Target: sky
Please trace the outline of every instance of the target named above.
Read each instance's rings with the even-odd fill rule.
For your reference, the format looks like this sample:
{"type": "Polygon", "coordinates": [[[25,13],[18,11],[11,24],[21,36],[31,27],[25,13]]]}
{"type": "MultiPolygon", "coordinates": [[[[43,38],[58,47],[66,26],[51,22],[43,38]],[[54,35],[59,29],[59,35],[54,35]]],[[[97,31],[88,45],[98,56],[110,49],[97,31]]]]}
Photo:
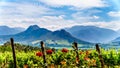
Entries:
{"type": "Polygon", "coordinates": [[[42,28],[46,28],[53,31],[56,30],[60,29],[74,26],[78,25],[82,25],[87,26],[87,25],[91,26],[95,26],[105,28],[116,30],[119,30],[120,28],[120,7],[119,9],[120,4],[120,0],[0,0],[0,26],[5,25],[12,27],[21,27],[26,28],[31,25],[37,25],[41,27],[42,28]]]}

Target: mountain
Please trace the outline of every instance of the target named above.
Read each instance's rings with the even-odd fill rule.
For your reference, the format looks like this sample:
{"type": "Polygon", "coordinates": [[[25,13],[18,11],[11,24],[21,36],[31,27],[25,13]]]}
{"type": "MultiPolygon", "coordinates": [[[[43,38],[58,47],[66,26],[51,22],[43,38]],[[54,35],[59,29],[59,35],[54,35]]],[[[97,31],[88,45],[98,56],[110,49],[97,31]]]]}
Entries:
{"type": "Polygon", "coordinates": [[[120,29],[118,29],[117,32],[120,33],[120,29]]]}
{"type": "Polygon", "coordinates": [[[64,29],[73,35],[73,36],[79,39],[90,42],[95,43],[105,43],[110,41],[114,39],[118,36],[118,33],[112,30],[104,28],[101,28],[93,26],[74,26],[70,28],[68,28],[64,29]]]}
{"type": "Polygon", "coordinates": [[[11,28],[7,26],[0,26],[0,35],[8,35],[15,34],[21,32],[25,30],[26,29],[18,27],[12,28],[11,28]]]}
{"type": "Polygon", "coordinates": [[[36,25],[33,25],[31,26],[26,30],[17,34],[11,35],[4,35],[0,36],[0,39],[5,40],[3,41],[10,40],[8,39],[12,37],[16,40],[14,41],[21,42],[29,42],[29,43],[36,40],[66,40],[70,42],[72,42],[76,41],[82,43],[87,43],[89,42],[85,42],[75,38],[69,33],[64,30],[58,30],[53,32],[44,28],[40,28],[40,27],[36,25]]]}
{"type": "Polygon", "coordinates": [[[119,36],[112,41],[113,42],[119,42],[120,44],[120,28],[117,32],[119,33],[119,36]]]}
{"type": "Polygon", "coordinates": [[[89,43],[78,39],[77,39],[71,35],[71,34],[67,32],[63,29],[62,30],[58,30],[47,34],[43,36],[42,37],[46,40],[50,39],[53,40],[66,40],[70,42],[74,42],[75,41],[81,43],[89,43]]]}
{"type": "Polygon", "coordinates": [[[120,43],[120,36],[116,38],[111,42],[116,42],[120,43]]]}

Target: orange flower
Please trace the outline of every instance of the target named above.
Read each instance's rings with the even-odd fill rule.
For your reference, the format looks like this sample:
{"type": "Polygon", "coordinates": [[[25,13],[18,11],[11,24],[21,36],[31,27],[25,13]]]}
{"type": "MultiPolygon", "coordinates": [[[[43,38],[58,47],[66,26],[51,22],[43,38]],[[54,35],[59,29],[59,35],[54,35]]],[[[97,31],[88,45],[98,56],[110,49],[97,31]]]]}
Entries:
{"type": "Polygon", "coordinates": [[[87,55],[89,55],[89,51],[87,49],[86,54],[87,55]]]}
{"type": "Polygon", "coordinates": [[[55,68],[54,64],[51,64],[50,68],[55,68]]]}
{"type": "Polygon", "coordinates": [[[86,57],[83,59],[86,61],[90,61],[90,58],[86,57]]]}
{"type": "Polygon", "coordinates": [[[24,65],[23,68],[28,68],[28,65],[24,65]]]}
{"type": "Polygon", "coordinates": [[[83,52],[81,51],[79,52],[80,56],[83,52]]]}
{"type": "Polygon", "coordinates": [[[96,60],[93,59],[93,63],[96,63],[96,60]]]}
{"type": "Polygon", "coordinates": [[[63,64],[66,64],[66,61],[62,61],[59,63],[63,64]]]}
{"type": "Polygon", "coordinates": [[[96,60],[92,59],[92,61],[91,62],[93,66],[96,66],[96,60]]]}

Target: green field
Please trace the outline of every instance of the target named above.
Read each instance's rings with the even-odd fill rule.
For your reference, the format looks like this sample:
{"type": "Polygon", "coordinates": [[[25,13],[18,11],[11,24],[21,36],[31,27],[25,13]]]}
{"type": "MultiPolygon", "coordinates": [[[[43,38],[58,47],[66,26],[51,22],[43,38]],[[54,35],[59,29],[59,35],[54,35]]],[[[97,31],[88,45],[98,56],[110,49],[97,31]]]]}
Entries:
{"type": "MultiPolygon", "coordinates": [[[[98,52],[95,49],[81,50],[78,51],[79,57],[79,59],[76,59],[76,52],[72,49],[65,49],[68,51],[62,51],[62,49],[56,49],[58,50],[47,48],[46,47],[46,51],[51,50],[52,50],[52,53],[45,52],[47,53],[46,55],[46,59],[48,68],[69,68],[67,67],[72,68],[76,67],[83,68],[88,68],[86,67],[91,68],[89,67],[93,68],[93,67],[97,68],[101,68],[101,65],[100,60],[98,56],[98,52]]],[[[38,54],[41,53],[41,49],[37,47],[33,47],[19,44],[15,44],[15,48],[17,65],[18,68],[21,68],[25,66],[28,68],[35,68],[35,67],[39,68],[43,68],[44,66],[43,58],[43,54],[38,54]]],[[[110,67],[113,68],[113,67],[116,68],[120,68],[120,50],[112,49],[104,50],[106,49],[101,49],[101,52],[104,62],[106,68],[110,67]]],[[[13,68],[14,63],[13,62],[12,51],[11,47],[9,43],[7,43],[1,46],[0,47],[0,67],[3,68],[13,68]]]]}

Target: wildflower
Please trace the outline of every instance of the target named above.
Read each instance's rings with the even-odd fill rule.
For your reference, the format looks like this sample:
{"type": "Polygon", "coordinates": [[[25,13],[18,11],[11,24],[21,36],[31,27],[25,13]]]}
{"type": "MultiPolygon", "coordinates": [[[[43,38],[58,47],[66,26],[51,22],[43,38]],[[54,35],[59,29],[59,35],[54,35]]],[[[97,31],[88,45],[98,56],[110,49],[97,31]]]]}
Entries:
{"type": "Polygon", "coordinates": [[[51,64],[50,68],[55,68],[55,65],[53,64],[51,64]]]}
{"type": "Polygon", "coordinates": [[[93,60],[93,63],[96,63],[96,60],[93,60]]]}
{"type": "Polygon", "coordinates": [[[28,65],[25,64],[23,67],[24,68],[28,68],[28,65]]]}
{"type": "Polygon", "coordinates": [[[76,57],[76,63],[79,63],[79,59],[80,58],[76,57]]]}
{"type": "Polygon", "coordinates": [[[43,56],[42,52],[38,52],[37,51],[36,56],[40,56],[38,57],[43,56]]]}
{"type": "Polygon", "coordinates": [[[86,61],[90,61],[90,58],[85,57],[84,60],[86,61]]]}
{"type": "Polygon", "coordinates": [[[50,49],[51,50],[47,50],[46,53],[48,54],[52,54],[53,51],[50,49]]]}
{"type": "Polygon", "coordinates": [[[59,63],[63,64],[66,64],[66,61],[62,61],[59,63]]]}
{"type": "Polygon", "coordinates": [[[87,55],[89,55],[89,51],[87,49],[86,54],[87,55]]]}
{"type": "Polygon", "coordinates": [[[64,48],[63,47],[62,52],[67,53],[68,51],[68,49],[64,48]]]}
{"type": "Polygon", "coordinates": [[[81,51],[79,52],[80,56],[83,52],[81,51]]]}
{"type": "Polygon", "coordinates": [[[96,66],[96,60],[92,59],[91,64],[92,62],[93,66],[96,66]]]}

